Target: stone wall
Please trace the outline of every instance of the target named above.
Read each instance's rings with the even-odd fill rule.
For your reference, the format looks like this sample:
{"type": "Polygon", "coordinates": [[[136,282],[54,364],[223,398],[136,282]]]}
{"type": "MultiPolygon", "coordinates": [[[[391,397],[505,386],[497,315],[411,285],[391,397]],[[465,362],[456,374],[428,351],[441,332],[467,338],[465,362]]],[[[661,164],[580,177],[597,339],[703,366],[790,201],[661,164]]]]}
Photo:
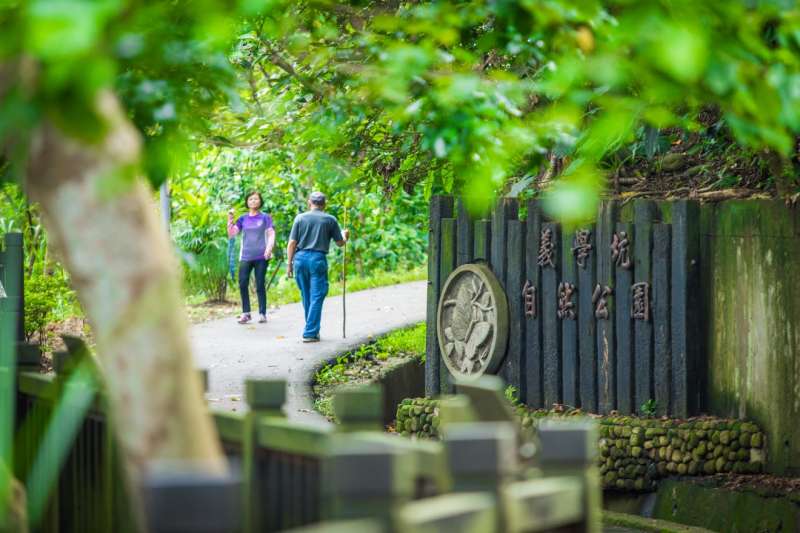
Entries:
{"type": "MultiPolygon", "coordinates": [[[[761,472],[764,467],[764,435],[757,425],[739,420],[704,417],[685,420],[610,415],[591,417],[598,423],[599,451],[597,462],[602,479],[602,488],[631,491],[654,491],[659,480],[673,476],[701,476],[722,473],[753,474],[761,472]]],[[[438,439],[440,426],[439,401],[426,398],[403,399],[397,411],[396,430],[404,435],[438,439]]],[[[542,418],[569,418],[585,416],[582,411],[562,408],[557,411],[537,410],[518,405],[516,413],[522,431],[534,435],[542,418]]]]}
{"type": "Polygon", "coordinates": [[[768,470],[781,474],[800,474],[800,208],[792,208],[779,201],[744,200],[703,206],[701,210],[701,283],[704,307],[702,315],[707,317],[702,341],[706,355],[704,410],[718,416],[752,419],[767,433],[768,470]]]}

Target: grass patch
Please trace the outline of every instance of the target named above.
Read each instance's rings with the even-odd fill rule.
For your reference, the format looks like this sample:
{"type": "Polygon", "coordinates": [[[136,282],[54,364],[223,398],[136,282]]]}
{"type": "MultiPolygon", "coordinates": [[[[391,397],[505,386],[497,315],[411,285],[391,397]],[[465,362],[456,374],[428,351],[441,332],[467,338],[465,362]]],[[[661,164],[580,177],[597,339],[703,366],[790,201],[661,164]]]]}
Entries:
{"type": "MultiPolygon", "coordinates": [[[[377,272],[365,277],[347,277],[347,293],[351,292],[415,281],[426,279],[427,275],[426,267],[419,267],[415,269],[398,272],[377,272]]],[[[278,305],[299,302],[301,297],[295,281],[285,277],[285,271],[283,271],[268,292],[268,301],[270,305],[278,305]]],[[[329,281],[329,290],[328,297],[342,294],[342,284],[338,278],[329,281]]]]}
{"type": "Polygon", "coordinates": [[[604,510],[602,514],[602,521],[605,526],[615,526],[644,532],[661,533],[712,533],[710,530],[702,528],[687,525],[628,514],[613,512],[604,510]]]}
{"type": "Polygon", "coordinates": [[[318,370],[315,374],[313,388],[315,409],[333,421],[332,395],[341,387],[374,382],[380,378],[381,373],[413,358],[423,363],[425,359],[425,346],[426,326],[424,322],[391,333],[359,348],[341,355],[318,370]]]}
{"type": "MultiPolygon", "coordinates": [[[[237,286],[229,283],[226,302],[215,302],[207,301],[203,295],[190,295],[185,298],[188,317],[191,323],[199,323],[227,316],[234,316],[240,312],[241,304],[237,286]]],[[[365,277],[347,277],[347,293],[426,279],[427,275],[426,267],[419,267],[415,269],[398,272],[377,272],[365,277]]],[[[295,280],[285,278],[285,266],[279,272],[267,294],[267,303],[270,308],[281,305],[300,302],[300,295],[295,280]]],[[[340,280],[331,280],[328,296],[335,296],[342,294],[342,286],[340,280]]],[[[255,293],[251,289],[251,305],[255,305],[257,301],[255,293]]]]}

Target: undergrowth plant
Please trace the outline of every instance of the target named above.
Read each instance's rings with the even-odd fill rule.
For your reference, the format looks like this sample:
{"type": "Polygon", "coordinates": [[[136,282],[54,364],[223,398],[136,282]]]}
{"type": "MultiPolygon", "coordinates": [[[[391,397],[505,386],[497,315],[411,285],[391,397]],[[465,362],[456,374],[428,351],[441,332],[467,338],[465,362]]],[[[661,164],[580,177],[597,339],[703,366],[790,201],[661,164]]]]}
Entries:
{"type": "Polygon", "coordinates": [[[324,365],[316,372],[314,380],[315,404],[315,409],[326,416],[332,417],[331,393],[335,387],[345,385],[351,380],[364,378],[352,376],[348,372],[357,369],[362,365],[366,368],[374,366],[393,358],[413,358],[421,364],[425,361],[425,346],[426,326],[424,322],[413,326],[395,331],[370,343],[362,345],[356,349],[342,355],[324,365]]]}

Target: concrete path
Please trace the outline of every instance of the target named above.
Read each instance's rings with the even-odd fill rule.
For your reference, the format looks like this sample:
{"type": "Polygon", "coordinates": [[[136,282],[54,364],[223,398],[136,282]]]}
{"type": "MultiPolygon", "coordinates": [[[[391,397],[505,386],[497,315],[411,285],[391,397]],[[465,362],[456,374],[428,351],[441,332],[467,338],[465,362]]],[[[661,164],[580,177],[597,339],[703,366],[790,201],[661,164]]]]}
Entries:
{"type": "Polygon", "coordinates": [[[190,334],[197,367],[209,369],[209,390],[207,397],[211,409],[235,411],[245,411],[244,384],[245,378],[286,378],[288,383],[286,412],[290,419],[324,422],[324,418],[312,410],[313,401],[309,384],[317,367],[323,362],[392,330],[424,321],[426,306],[426,281],[420,281],[347,294],[347,339],[342,339],[342,301],[340,296],[326,298],[322,314],[321,342],[305,344],[300,341],[304,323],[302,304],[288,304],[269,312],[267,324],[238,325],[234,316],[191,326],[190,334]]]}

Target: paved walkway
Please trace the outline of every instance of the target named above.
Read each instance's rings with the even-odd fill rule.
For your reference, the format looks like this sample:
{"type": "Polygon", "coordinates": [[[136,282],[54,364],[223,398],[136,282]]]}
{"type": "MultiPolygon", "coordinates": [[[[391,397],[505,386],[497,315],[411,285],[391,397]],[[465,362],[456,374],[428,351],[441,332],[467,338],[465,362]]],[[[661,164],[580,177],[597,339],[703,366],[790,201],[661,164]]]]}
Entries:
{"type": "Polygon", "coordinates": [[[243,390],[245,378],[286,378],[288,383],[286,412],[289,418],[321,422],[325,419],[312,410],[313,401],[309,385],[315,369],[323,362],[392,330],[424,321],[426,305],[426,281],[420,281],[347,294],[347,339],[342,339],[342,296],[325,298],[322,319],[321,342],[305,344],[300,341],[303,327],[303,312],[301,304],[288,304],[268,313],[268,323],[239,325],[234,316],[191,326],[190,335],[197,366],[209,370],[209,390],[207,398],[212,409],[244,411],[246,406],[243,390]]]}

